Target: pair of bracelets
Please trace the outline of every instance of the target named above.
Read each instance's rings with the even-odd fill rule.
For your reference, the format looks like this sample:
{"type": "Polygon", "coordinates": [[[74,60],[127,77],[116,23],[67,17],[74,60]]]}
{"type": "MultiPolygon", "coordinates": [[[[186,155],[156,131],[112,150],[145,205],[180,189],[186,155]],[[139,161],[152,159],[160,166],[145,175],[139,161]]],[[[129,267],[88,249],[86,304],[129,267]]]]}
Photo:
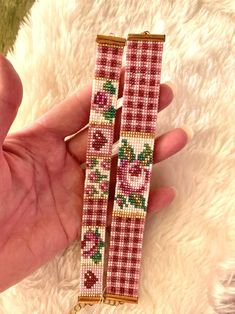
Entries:
{"type": "Polygon", "coordinates": [[[128,34],[122,111],[115,193],[112,214],[109,248],[107,244],[106,233],[107,215],[109,202],[110,178],[112,151],[120,74],[121,70],[123,53],[126,40],[121,37],[97,35],[97,50],[94,77],[92,87],[92,93],[86,161],[86,170],[81,235],[81,258],[79,306],[101,302],[117,304],[126,302],[137,303],[138,299],[139,283],[143,238],[153,160],[153,151],[160,90],[160,81],[163,47],[165,36],[161,35],[144,34],[128,34]],[[105,249],[107,257],[107,268],[105,271],[105,249]]]}

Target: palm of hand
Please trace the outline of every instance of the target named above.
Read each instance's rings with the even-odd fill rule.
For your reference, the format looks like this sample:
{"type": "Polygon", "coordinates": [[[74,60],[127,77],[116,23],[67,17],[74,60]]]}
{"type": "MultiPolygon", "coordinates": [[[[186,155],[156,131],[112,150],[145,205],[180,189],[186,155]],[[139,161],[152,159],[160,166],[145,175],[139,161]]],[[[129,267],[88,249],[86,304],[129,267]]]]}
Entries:
{"type": "MultiPolygon", "coordinates": [[[[87,137],[87,128],[78,133],[88,122],[91,93],[91,85],[82,91],[70,97],[53,108],[30,126],[20,132],[6,136],[15,116],[22,97],[22,87],[20,79],[11,65],[4,57],[0,55],[0,271],[0,291],[16,283],[28,275],[69,245],[80,233],[82,205],[83,201],[84,172],[80,165],[85,162],[85,157],[87,137]],[[71,139],[65,141],[65,137],[75,134],[71,139]]],[[[169,157],[184,147],[187,141],[187,135],[183,129],[178,128],[160,136],[155,140],[154,161],[156,163],[169,157]]],[[[174,197],[174,190],[169,187],[162,187],[151,191],[149,196],[148,211],[156,211],[170,204],[174,197]]],[[[163,109],[172,101],[173,93],[169,86],[162,84],[161,88],[159,110],[163,109]]],[[[120,126],[120,112],[118,110],[115,134],[115,140],[117,140],[120,126]]],[[[121,71],[119,98],[123,95],[124,69],[121,71]]],[[[115,165],[112,169],[111,186],[115,185],[115,165]]]]}
{"type": "Polygon", "coordinates": [[[7,271],[3,276],[12,276],[16,280],[21,279],[22,275],[27,274],[47,261],[59,251],[67,246],[78,235],[81,217],[84,174],[80,166],[67,150],[65,142],[49,133],[45,132],[26,131],[22,134],[8,137],[3,146],[3,157],[1,161],[1,171],[0,200],[3,200],[3,211],[0,215],[1,236],[0,241],[1,254],[0,263],[0,269],[4,269],[4,265],[8,265],[7,271]]]}

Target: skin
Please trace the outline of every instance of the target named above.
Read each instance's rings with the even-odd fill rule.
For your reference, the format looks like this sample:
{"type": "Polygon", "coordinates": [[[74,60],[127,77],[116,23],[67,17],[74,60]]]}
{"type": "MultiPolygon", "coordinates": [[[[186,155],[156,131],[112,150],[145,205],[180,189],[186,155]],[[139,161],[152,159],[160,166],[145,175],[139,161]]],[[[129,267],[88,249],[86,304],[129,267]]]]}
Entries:
{"type": "MultiPolygon", "coordinates": [[[[55,106],[41,117],[20,132],[8,134],[9,129],[16,116],[18,108],[22,100],[23,88],[19,77],[10,63],[4,56],[0,55],[0,271],[0,292],[20,281],[67,247],[80,236],[81,218],[83,199],[84,171],[81,166],[85,161],[87,130],[79,131],[88,123],[91,97],[91,84],[81,91],[71,96],[55,106]],[[64,140],[68,135],[74,135],[68,140],[64,140]]],[[[163,160],[173,155],[185,146],[188,138],[186,133],[183,129],[177,128],[155,139],[154,159],[155,163],[163,160]]],[[[150,192],[148,212],[156,212],[171,203],[175,195],[174,189],[170,187],[161,187],[150,192]]],[[[169,86],[162,84],[161,89],[159,110],[163,109],[170,104],[173,98],[173,92],[169,86]]],[[[125,69],[123,67],[120,80],[119,98],[122,96],[125,69]]],[[[118,112],[115,135],[117,141],[120,125],[120,112],[118,112]]],[[[116,156],[114,157],[112,171],[115,175],[116,156]]],[[[111,181],[112,191],[115,182],[111,181]]],[[[111,206],[109,212],[109,223],[111,211],[111,206]]]]}

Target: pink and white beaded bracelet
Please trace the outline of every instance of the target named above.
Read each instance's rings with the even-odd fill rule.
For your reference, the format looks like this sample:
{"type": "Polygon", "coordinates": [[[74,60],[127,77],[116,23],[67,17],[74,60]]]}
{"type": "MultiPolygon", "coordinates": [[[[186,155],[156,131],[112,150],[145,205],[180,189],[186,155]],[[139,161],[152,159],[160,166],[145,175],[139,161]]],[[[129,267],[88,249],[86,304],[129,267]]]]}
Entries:
{"type": "Polygon", "coordinates": [[[98,35],[96,40],[97,42],[97,49],[95,69],[95,76],[93,81],[92,90],[91,109],[90,113],[88,137],[86,164],[86,172],[81,237],[81,259],[79,304],[90,304],[95,303],[102,299],[103,293],[104,256],[105,246],[105,237],[107,213],[111,159],[113,140],[114,124],[118,92],[120,74],[122,62],[123,50],[126,40],[119,37],[98,35]]]}
{"type": "Polygon", "coordinates": [[[153,151],[159,98],[160,88],[160,80],[164,35],[136,34],[129,34],[127,44],[126,67],[124,85],[123,101],[117,172],[115,198],[112,217],[111,232],[107,272],[106,293],[105,297],[106,301],[129,302],[136,303],[138,299],[138,294],[142,249],[142,244],[147,207],[150,184],[150,179],[153,160],[153,151]]]}

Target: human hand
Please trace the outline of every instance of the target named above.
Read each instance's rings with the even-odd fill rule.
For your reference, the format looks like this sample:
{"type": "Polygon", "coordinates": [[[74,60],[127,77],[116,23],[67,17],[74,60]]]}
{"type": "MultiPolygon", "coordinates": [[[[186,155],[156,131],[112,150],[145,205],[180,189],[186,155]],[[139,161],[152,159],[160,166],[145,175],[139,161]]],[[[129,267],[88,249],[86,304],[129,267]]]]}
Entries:
{"type": "MultiPolygon", "coordinates": [[[[4,57],[0,55],[0,292],[21,280],[48,261],[60,251],[64,249],[80,235],[81,218],[83,199],[84,171],[80,166],[85,162],[87,135],[87,129],[83,130],[66,141],[65,137],[75,134],[88,123],[91,97],[91,84],[86,88],[70,97],[54,107],[40,118],[26,128],[19,132],[7,135],[10,127],[16,115],[23,94],[21,81],[12,66],[4,57]]],[[[184,130],[178,128],[158,137],[155,142],[154,159],[155,163],[168,158],[184,147],[187,141],[187,135],[184,130]]],[[[150,192],[148,212],[156,211],[170,204],[174,197],[174,190],[170,187],[161,187],[150,192]]],[[[162,84],[161,89],[159,110],[163,109],[173,100],[173,92],[169,86],[162,84]]],[[[115,135],[117,141],[120,125],[120,110],[118,110],[115,135]]],[[[122,96],[123,89],[124,71],[123,67],[120,80],[119,97],[122,96]]],[[[112,171],[115,173],[116,158],[114,158],[112,171]]],[[[110,185],[114,186],[114,179],[110,185]]],[[[111,216],[109,208],[109,222],[111,216]]]]}

